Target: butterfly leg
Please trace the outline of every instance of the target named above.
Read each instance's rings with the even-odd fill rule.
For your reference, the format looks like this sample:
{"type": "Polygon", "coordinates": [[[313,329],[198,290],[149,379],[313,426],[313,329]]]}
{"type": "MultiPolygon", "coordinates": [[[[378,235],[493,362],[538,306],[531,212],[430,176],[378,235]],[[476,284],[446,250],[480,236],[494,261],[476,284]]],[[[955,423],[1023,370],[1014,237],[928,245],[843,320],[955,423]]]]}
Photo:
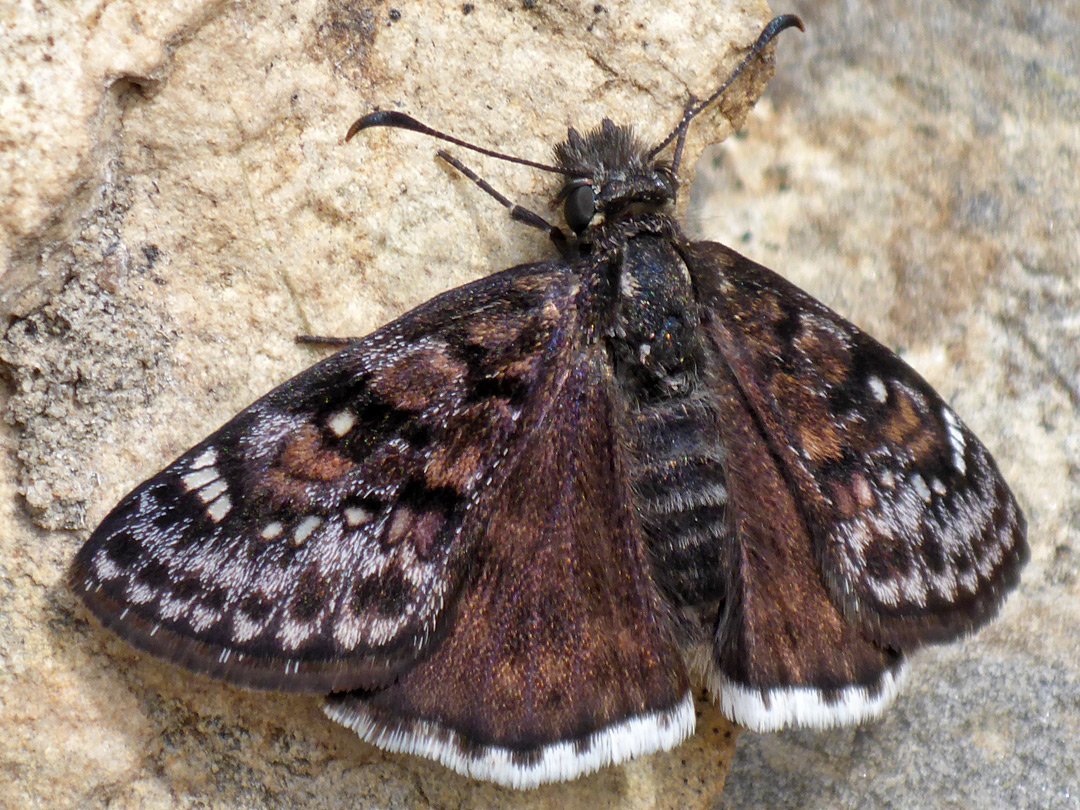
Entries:
{"type": "Polygon", "coordinates": [[[436,154],[441,159],[478,185],[481,189],[487,193],[508,209],[512,219],[540,230],[546,231],[561,255],[565,257],[571,254],[566,236],[560,228],[551,224],[538,214],[519,205],[513,203],[470,169],[443,149],[436,154]]]}
{"type": "Polygon", "coordinates": [[[362,338],[346,337],[303,335],[297,335],[294,339],[296,343],[309,345],[339,348],[348,346],[358,342],[362,338]]]}

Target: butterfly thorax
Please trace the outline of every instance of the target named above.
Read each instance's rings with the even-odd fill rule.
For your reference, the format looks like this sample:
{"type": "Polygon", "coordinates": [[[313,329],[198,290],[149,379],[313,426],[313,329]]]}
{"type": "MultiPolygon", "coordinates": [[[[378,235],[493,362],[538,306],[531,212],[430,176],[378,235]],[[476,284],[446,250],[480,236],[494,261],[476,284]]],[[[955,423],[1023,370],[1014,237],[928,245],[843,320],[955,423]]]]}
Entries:
{"type": "Polygon", "coordinates": [[[675,223],[663,214],[640,214],[632,216],[622,216],[589,230],[594,239],[591,253],[583,258],[597,282],[593,288],[593,310],[604,313],[600,332],[607,344],[619,379],[636,398],[651,400],[686,391],[696,370],[700,349],[698,309],[689,271],[677,248],[683,239],[675,223]]]}
{"type": "Polygon", "coordinates": [[[572,175],[557,198],[564,202],[566,221],[577,235],[576,252],[591,259],[601,280],[599,298],[609,298],[598,309],[611,314],[605,330],[622,379],[647,397],[684,390],[698,353],[698,322],[690,275],[675,246],[684,240],[669,212],[679,184],[669,163],[655,160],[630,128],[604,119],[600,126],[582,135],[571,127],[566,140],[555,148],[556,163],[572,175]]]}
{"type": "Polygon", "coordinates": [[[621,303],[616,322],[617,345],[623,350],[621,359],[641,387],[643,395],[665,397],[688,390],[695,376],[699,351],[699,323],[688,272],[671,243],[655,237],[642,237],[631,242],[620,278],[621,303]]]}

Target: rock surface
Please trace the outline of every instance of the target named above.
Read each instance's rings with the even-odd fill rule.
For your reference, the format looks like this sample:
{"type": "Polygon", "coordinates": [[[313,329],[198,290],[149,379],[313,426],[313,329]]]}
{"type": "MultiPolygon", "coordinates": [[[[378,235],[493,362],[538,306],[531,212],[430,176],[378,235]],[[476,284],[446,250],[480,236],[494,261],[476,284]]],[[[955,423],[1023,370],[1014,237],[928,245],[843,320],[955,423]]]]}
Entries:
{"type": "MultiPolygon", "coordinates": [[[[918,656],[909,688],[883,722],[855,730],[741,736],[729,784],[720,796],[735,736],[715,714],[705,714],[694,739],[675,750],[566,784],[521,794],[465,780],[426,760],[382,753],[325,719],[314,699],[250,693],[209,682],[134,652],[92,623],[64,586],[64,573],[79,543],[122,494],[256,397],[313,361],[293,334],[362,334],[442,290],[550,250],[542,235],[514,225],[484,194],[434,161],[431,141],[404,133],[374,131],[344,147],[340,138],[351,119],[374,106],[407,110],[460,136],[543,161],[568,124],[591,126],[606,113],[659,138],[676,122],[688,88],[701,95],[723,75],[769,14],[753,3],[472,3],[300,3],[73,3],[6,19],[0,198],[0,310],[10,323],[0,347],[7,384],[0,478],[0,763],[7,807],[497,807],[1075,808],[1080,713],[1080,328],[1076,260],[1080,252],[1080,98],[1076,8],[1007,3],[968,9],[935,3],[799,3],[808,34],[788,33],[779,44],[776,77],[743,132],[707,159],[693,191],[692,230],[731,245],[786,275],[902,353],[947,397],[994,453],[1027,512],[1034,558],[1000,620],[971,640],[918,656]]],[[[467,162],[515,200],[546,214],[550,177],[470,157],[467,162]]],[[[695,128],[694,150],[729,133],[716,115],[695,128]]],[[[746,95],[733,94],[722,109],[737,119],[746,95]]]]}

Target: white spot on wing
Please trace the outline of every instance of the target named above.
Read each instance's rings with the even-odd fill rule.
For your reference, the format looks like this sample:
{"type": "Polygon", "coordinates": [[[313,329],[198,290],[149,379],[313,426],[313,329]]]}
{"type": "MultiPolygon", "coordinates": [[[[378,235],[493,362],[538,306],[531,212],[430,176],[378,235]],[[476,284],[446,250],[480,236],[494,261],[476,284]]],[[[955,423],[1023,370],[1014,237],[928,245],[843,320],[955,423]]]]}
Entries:
{"type": "Polygon", "coordinates": [[[219,475],[216,468],[210,466],[184,475],[181,479],[187,491],[191,491],[196,490],[218,479],[219,475]]]}
{"type": "Polygon", "coordinates": [[[310,515],[303,518],[295,527],[293,533],[293,540],[296,545],[302,545],[319,525],[322,522],[321,517],[310,515]]]}
{"type": "Polygon", "coordinates": [[[391,517],[389,526],[385,535],[385,542],[389,545],[395,545],[401,540],[405,533],[411,527],[414,517],[413,511],[403,506],[398,506],[394,511],[391,517]]]}
{"type": "Polygon", "coordinates": [[[966,474],[966,464],[964,457],[966,445],[962,428],[957,417],[949,408],[945,407],[941,412],[946,423],[950,444],[953,451],[953,458],[954,466],[961,475],[966,474]]]}
{"type": "Polygon", "coordinates": [[[911,475],[910,481],[911,485],[921,499],[927,503],[932,502],[932,495],[930,489],[921,475],[917,473],[911,475]]]}
{"type": "Polygon", "coordinates": [[[213,465],[217,460],[217,453],[216,449],[211,447],[207,449],[191,462],[190,467],[193,470],[198,470],[213,465]]]}
{"type": "Polygon", "coordinates": [[[215,500],[218,496],[224,493],[228,487],[225,481],[218,479],[202,489],[198,493],[198,497],[205,503],[215,500]]]}
{"type": "Polygon", "coordinates": [[[974,571],[968,571],[961,576],[959,580],[960,585],[966,590],[971,593],[973,593],[977,590],[979,583],[979,579],[977,573],[974,571]]]}
{"type": "Polygon", "coordinates": [[[375,517],[371,512],[361,507],[353,506],[344,509],[344,517],[349,527],[356,527],[370,522],[375,517]]]}
{"type": "Polygon", "coordinates": [[[870,508],[874,506],[876,502],[872,488],[868,480],[862,474],[857,474],[853,477],[851,485],[854,496],[860,507],[864,508],[870,508]]]}
{"type": "Polygon", "coordinates": [[[535,761],[528,764],[515,762],[512,752],[506,748],[468,744],[458,733],[430,722],[418,721],[407,727],[384,726],[368,715],[361,700],[329,704],[323,709],[332,719],[356,731],[361,738],[387,751],[402,752],[428,757],[461,774],[518,789],[532,788],[545,783],[572,779],[600,768],[646,754],[669,749],[683,741],[693,730],[696,721],[693,700],[689,692],[671,709],[643,714],[599,730],[578,743],[568,741],[542,746],[535,761]]]}
{"type": "Polygon", "coordinates": [[[118,565],[102,550],[93,557],[94,569],[99,578],[103,580],[111,580],[116,578],[121,575],[122,571],[118,565]]]}
{"type": "Polygon", "coordinates": [[[356,415],[348,410],[343,410],[335,413],[330,416],[327,421],[327,425],[334,434],[339,437],[343,437],[355,426],[357,419],[356,415]]]}
{"type": "Polygon", "coordinates": [[[207,512],[213,522],[218,523],[227,515],[231,508],[231,501],[227,494],[223,494],[207,506],[207,512]]]}
{"type": "Polygon", "coordinates": [[[427,590],[435,573],[434,566],[430,563],[426,563],[417,558],[414,547],[410,544],[404,544],[397,549],[397,553],[394,559],[394,563],[409,582],[418,589],[427,590]]]}
{"type": "Polygon", "coordinates": [[[235,612],[233,617],[232,638],[235,643],[245,643],[262,634],[265,630],[269,622],[269,618],[261,622],[255,622],[241,612],[235,612]]]}
{"type": "Polygon", "coordinates": [[[346,650],[353,650],[360,644],[374,644],[385,643],[394,637],[407,622],[412,619],[412,615],[408,614],[392,618],[378,618],[370,619],[365,616],[358,617],[344,610],[335,623],[333,629],[334,639],[346,650]]]}
{"type": "Polygon", "coordinates": [[[899,604],[902,584],[897,578],[889,578],[882,580],[872,580],[868,583],[871,590],[874,594],[882,603],[895,606],[899,604]]]}
{"type": "Polygon", "coordinates": [[[163,597],[158,604],[158,611],[161,618],[171,621],[179,620],[185,613],[189,602],[171,598],[163,597]]]}
{"type": "Polygon", "coordinates": [[[377,646],[385,644],[392,640],[400,631],[406,622],[405,619],[412,616],[389,618],[384,617],[372,618],[365,623],[364,634],[367,643],[377,646]]]}
{"type": "Polygon", "coordinates": [[[295,650],[312,635],[316,632],[318,625],[317,621],[302,624],[291,620],[284,620],[276,637],[286,650],[295,650]]]}
{"type": "Polygon", "coordinates": [[[130,602],[134,604],[145,604],[153,600],[158,594],[156,590],[145,584],[137,583],[128,589],[127,597],[130,602]]]}
{"type": "Polygon", "coordinates": [[[187,612],[187,620],[192,629],[197,632],[203,632],[216,624],[222,617],[222,613],[218,610],[213,609],[200,604],[196,604],[187,612]]]}
{"type": "Polygon", "coordinates": [[[871,375],[868,379],[868,383],[871,393],[876,402],[884,404],[887,401],[888,395],[887,389],[883,381],[877,376],[871,375]]]}
{"type": "Polygon", "coordinates": [[[272,521],[265,526],[260,533],[260,536],[265,540],[272,540],[281,535],[284,527],[280,521],[272,521]]]}

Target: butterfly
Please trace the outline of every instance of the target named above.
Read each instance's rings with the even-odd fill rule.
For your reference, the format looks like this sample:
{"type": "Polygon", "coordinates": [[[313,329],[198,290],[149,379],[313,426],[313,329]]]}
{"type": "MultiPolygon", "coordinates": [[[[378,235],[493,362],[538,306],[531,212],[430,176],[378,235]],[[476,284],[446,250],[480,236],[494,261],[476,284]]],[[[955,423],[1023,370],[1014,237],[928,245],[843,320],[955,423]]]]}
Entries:
{"type": "Polygon", "coordinates": [[[708,100],[690,102],[676,130],[651,149],[610,120],[583,134],[571,129],[549,166],[472,146],[397,112],[374,112],[355,122],[347,137],[377,125],[412,130],[561,176],[559,197],[570,234],[511,202],[447,152],[438,153],[528,225],[548,230],[559,257],[508,269],[444,293],[325,359],[260,399],[121,500],[79,551],[70,574],[73,587],[100,621],[133,645],[197,672],[246,687],[328,695],[326,713],[378,747],[428,756],[463,774],[519,788],[565,779],[680,743],[695,727],[692,687],[701,683],[731,720],[755,730],[854,723],[878,716],[895,696],[911,651],[972,632],[995,615],[1028,557],[1024,516],[986,449],[925,381],[892,352],[778,275],[718,243],[688,240],[671,214],[686,129],[782,31],[802,22],[787,14],[769,23],[730,78],[708,100]]]}

